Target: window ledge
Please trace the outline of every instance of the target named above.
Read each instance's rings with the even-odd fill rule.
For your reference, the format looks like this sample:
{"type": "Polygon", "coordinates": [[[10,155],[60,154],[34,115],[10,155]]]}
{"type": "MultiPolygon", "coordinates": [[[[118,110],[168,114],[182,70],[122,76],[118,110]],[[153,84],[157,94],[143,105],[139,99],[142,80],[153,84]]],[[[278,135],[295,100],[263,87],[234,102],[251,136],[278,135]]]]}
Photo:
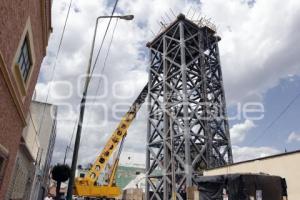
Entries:
{"type": "Polygon", "coordinates": [[[5,84],[6,84],[10,94],[16,106],[16,108],[23,123],[23,125],[26,125],[26,121],[25,116],[23,109],[23,106],[20,98],[18,97],[20,96],[18,90],[13,83],[13,81],[14,77],[11,77],[3,60],[3,58],[1,52],[0,53],[0,71],[2,74],[4,78],[5,84]]]}
{"type": "Polygon", "coordinates": [[[23,79],[21,74],[20,69],[18,64],[15,64],[14,71],[14,73],[17,84],[19,91],[22,97],[25,96],[26,96],[27,93],[26,84],[23,79]]]}

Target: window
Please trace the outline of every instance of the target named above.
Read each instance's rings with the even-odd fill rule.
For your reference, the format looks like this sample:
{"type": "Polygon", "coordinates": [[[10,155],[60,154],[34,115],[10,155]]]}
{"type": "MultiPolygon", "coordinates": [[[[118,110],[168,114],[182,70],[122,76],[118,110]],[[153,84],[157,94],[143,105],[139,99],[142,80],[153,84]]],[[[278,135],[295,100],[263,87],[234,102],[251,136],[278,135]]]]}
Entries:
{"type": "Polygon", "coordinates": [[[8,152],[6,148],[0,144],[0,186],[1,188],[1,184],[3,180],[5,167],[7,162],[8,156],[8,152]]]}
{"type": "Polygon", "coordinates": [[[30,17],[28,17],[25,28],[24,29],[14,56],[11,68],[14,76],[16,87],[18,94],[18,100],[16,100],[21,102],[19,103],[24,103],[25,100],[27,96],[27,93],[32,72],[34,71],[35,63],[35,55],[34,46],[33,41],[34,43],[33,37],[30,20],[30,17]]]}
{"type": "Polygon", "coordinates": [[[32,65],[32,61],[30,51],[28,38],[26,36],[25,39],[23,43],[21,48],[20,53],[18,60],[18,64],[20,69],[21,75],[24,81],[25,82],[26,82],[29,75],[30,70],[32,65]]]}
{"type": "Polygon", "coordinates": [[[0,154],[0,187],[1,189],[1,184],[3,179],[4,173],[5,161],[4,156],[3,158],[0,154]]]}
{"type": "Polygon", "coordinates": [[[2,169],[4,168],[5,160],[1,155],[0,158],[0,174],[3,170],[2,169]]]}

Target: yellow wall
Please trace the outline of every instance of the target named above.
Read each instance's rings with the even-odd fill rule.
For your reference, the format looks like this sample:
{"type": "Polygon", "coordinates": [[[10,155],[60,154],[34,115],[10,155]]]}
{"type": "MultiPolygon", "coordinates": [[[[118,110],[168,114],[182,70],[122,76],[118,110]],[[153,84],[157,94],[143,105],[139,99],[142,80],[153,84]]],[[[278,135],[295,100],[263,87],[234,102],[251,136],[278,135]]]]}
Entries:
{"type": "Polygon", "coordinates": [[[204,174],[205,176],[216,175],[226,174],[233,173],[264,173],[272,175],[276,175],[286,179],[287,183],[288,191],[288,200],[300,200],[300,152],[294,152],[296,153],[287,154],[279,156],[250,161],[242,163],[238,163],[230,166],[209,170],[205,171],[204,174]]]}

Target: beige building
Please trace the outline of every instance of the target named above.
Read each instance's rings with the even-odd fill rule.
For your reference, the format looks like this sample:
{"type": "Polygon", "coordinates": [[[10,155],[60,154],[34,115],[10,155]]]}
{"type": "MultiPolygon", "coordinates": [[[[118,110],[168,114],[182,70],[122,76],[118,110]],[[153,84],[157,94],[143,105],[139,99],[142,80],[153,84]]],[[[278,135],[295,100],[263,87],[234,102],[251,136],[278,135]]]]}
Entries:
{"type": "Polygon", "coordinates": [[[46,194],[47,196],[48,191],[48,187],[50,183],[50,166],[54,147],[56,135],[56,124],[57,110],[57,106],[51,104],[33,101],[30,107],[33,120],[35,125],[38,130],[39,152],[35,165],[35,172],[32,185],[33,185],[30,196],[30,200],[43,199],[46,194]]]}
{"type": "Polygon", "coordinates": [[[6,195],[6,200],[30,200],[43,199],[44,195],[46,195],[49,181],[49,176],[50,164],[52,156],[56,133],[56,117],[57,107],[53,105],[35,101],[32,101],[30,108],[30,112],[27,117],[27,125],[23,130],[21,140],[20,147],[17,153],[15,166],[13,171],[12,176],[6,195]]]}
{"type": "Polygon", "coordinates": [[[287,184],[288,200],[299,200],[300,198],[300,150],[297,151],[295,151],[276,155],[252,160],[235,163],[231,165],[223,167],[213,169],[205,171],[204,174],[205,176],[226,174],[239,173],[263,173],[267,174],[280,176],[286,179],[287,184]]]}
{"type": "Polygon", "coordinates": [[[23,130],[19,149],[17,153],[15,167],[13,173],[12,179],[9,184],[7,193],[6,194],[6,199],[17,199],[30,200],[30,191],[32,187],[34,174],[35,174],[35,165],[39,158],[39,154],[40,146],[39,139],[37,133],[37,124],[34,123],[32,115],[28,114],[26,121],[27,125],[23,130]]]}

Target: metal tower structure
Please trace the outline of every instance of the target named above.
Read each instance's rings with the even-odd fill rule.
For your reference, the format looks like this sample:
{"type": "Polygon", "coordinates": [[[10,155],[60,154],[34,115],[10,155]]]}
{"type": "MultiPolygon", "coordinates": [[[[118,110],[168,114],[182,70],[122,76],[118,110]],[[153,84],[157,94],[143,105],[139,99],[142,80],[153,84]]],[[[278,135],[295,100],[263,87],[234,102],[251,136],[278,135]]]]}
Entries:
{"type": "Polygon", "coordinates": [[[181,13],[175,21],[167,27],[151,42],[147,44],[150,51],[150,64],[148,90],[148,110],[149,114],[148,119],[146,163],[146,200],[186,199],[186,189],[196,184],[194,177],[201,174],[204,169],[222,166],[232,162],[232,154],[226,110],[225,97],[224,93],[218,46],[220,39],[216,34],[216,30],[203,21],[195,23],[187,19],[181,13]]]}

